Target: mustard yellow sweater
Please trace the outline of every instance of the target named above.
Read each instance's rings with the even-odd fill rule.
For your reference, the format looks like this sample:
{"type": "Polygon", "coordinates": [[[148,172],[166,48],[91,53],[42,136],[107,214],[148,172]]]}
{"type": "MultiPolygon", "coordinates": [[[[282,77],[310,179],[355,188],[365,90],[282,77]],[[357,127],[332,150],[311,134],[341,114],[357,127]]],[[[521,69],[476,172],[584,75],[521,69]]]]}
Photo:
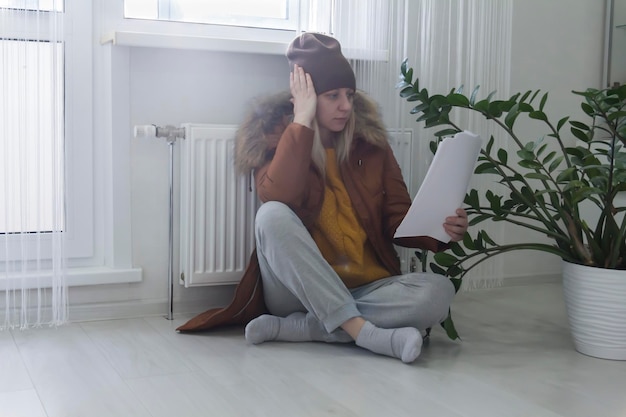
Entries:
{"type": "Polygon", "coordinates": [[[326,149],[326,184],[323,205],[318,219],[311,231],[312,236],[324,257],[337,273],[348,288],[354,288],[379,279],[390,276],[389,272],[381,265],[358,220],[344,185],[341,179],[334,149],[326,149]]]}

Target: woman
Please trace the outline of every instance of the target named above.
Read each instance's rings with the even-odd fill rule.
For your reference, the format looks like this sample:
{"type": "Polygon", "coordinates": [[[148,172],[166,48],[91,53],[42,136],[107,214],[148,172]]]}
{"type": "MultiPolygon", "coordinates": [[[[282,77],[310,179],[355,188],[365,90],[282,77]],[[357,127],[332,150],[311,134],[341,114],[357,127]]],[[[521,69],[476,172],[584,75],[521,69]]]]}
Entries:
{"type": "MultiPolygon", "coordinates": [[[[447,248],[447,244],[428,237],[394,239],[393,235],[410,207],[411,200],[398,165],[389,146],[386,131],[374,102],[356,89],[354,73],[335,38],[306,32],[290,43],[287,54],[290,65],[290,94],[279,94],[258,103],[243,122],[237,134],[236,162],[241,172],[254,174],[257,194],[262,202],[255,219],[256,250],[229,307],[208,310],[179,327],[178,331],[197,331],[228,324],[247,324],[244,337],[252,344],[274,341],[305,341],[350,342],[376,353],[398,358],[407,363],[413,362],[421,353],[422,337],[428,329],[446,318],[455,291],[448,278],[434,274],[414,273],[402,275],[394,244],[437,251],[447,248]]],[[[459,208],[454,216],[448,217],[443,226],[453,242],[461,240],[468,226],[466,212],[459,208]]]]}
{"type": "MultiPolygon", "coordinates": [[[[263,204],[256,215],[256,234],[257,254],[263,285],[265,305],[270,312],[249,322],[245,330],[246,341],[253,344],[269,341],[306,341],[351,342],[376,353],[398,358],[409,364],[420,355],[424,330],[446,319],[455,290],[447,278],[432,274],[401,274],[393,243],[437,251],[446,245],[426,237],[393,241],[393,234],[409,208],[411,201],[374,103],[356,89],[354,74],[336,39],[321,34],[305,33],[290,43],[287,54],[291,66],[290,87],[293,118],[285,127],[284,117],[264,117],[265,114],[284,116],[285,103],[279,99],[247,121],[238,139],[237,164],[245,171],[253,171],[258,195],[263,204]]],[[[456,216],[448,217],[443,226],[453,242],[461,239],[468,226],[466,212],[458,208],[456,216]]]]}

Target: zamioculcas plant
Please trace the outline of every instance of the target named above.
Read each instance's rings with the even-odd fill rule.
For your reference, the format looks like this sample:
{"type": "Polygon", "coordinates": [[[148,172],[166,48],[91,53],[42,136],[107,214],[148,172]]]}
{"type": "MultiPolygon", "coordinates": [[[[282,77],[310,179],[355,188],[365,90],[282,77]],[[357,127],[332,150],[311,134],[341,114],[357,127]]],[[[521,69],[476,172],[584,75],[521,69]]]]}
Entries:
{"type": "MultiPolygon", "coordinates": [[[[581,108],[589,120],[575,121],[566,116],[553,122],[544,111],[548,96],[537,91],[518,93],[507,99],[495,99],[495,91],[479,100],[479,87],[474,88],[469,96],[464,95],[462,87],[453,89],[447,94],[431,94],[413,78],[413,68],[408,68],[406,59],[402,64],[399,84],[400,96],[415,105],[410,112],[427,128],[438,127],[430,147],[434,151],[441,138],[465,130],[449,117],[452,109],[477,113],[496,124],[505,135],[515,154],[495,145],[494,136],[490,137],[480,154],[474,174],[494,174],[499,187],[482,193],[474,189],[469,190],[464,201],[472,227],[460,243],[452,243],[449,251],[435,254],[429,266],[433,271],[450,277],[458,290],[463,276],[479,264],[497,255],[517,250],[536,250],[556,255],[568,262],[609,269],[626,269],[626,230],[625,207],[616,205],[616,196],[626,189],[626,154],[623,147],[626,143],[626,85],[603,89],[590,89],[572,92],[581,99],[581,108]],[[535,231],[548,237],[552,242],[499,243],[477,226],[487,221],[504,222],[535,231]],[[521,116],[533,119],[545,126],[545,134],[537,139],[522,138],[515,130],[516,122],[521,116]],[[582,203],[594,205],[590,219],[581,208],[582,203]]],[[[443,324],[450,337],[457,338],[452,321],[443,324]]]]}

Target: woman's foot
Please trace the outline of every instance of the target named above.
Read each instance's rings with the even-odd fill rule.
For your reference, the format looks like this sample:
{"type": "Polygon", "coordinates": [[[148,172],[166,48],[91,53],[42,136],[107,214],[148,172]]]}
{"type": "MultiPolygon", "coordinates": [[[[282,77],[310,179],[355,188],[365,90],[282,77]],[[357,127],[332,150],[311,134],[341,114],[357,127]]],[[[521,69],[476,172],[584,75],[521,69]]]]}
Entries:
{"type": "Polygon", "coordinates": [[[285,318],[271,315],[262,315],[249,322],[245,329],[245,335],[246,341],[252,344],[259,344],[268,341],[281,341],[298,342],[313,341],[306,318],[306,313],[298,312],[290,315],[285,318]]]}
{"type": "Polygon", "coordinates": [[[419,330],[415,328],[409,327],[394,329],[385,329],[374,326],[372,323],[366,321],[356,339],[356,344],[361,347],[376,353],[401,359],[405,363],[411,363],[420,355],[423,340],[419,330]]]}

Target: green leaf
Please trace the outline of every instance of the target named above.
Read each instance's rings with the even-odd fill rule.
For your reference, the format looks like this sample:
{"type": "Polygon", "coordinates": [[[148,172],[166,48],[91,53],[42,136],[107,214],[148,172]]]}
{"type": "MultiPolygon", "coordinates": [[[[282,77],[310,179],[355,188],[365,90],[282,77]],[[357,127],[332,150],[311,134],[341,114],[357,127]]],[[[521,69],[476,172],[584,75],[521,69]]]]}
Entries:
{"type": "Polygon", "coordinates": [[[568,182],[572,180],[573,180],[574,176],[573,175],[575,171],[575,167],[571,167],[562,171],[557,177],[557,182],[561,183],[562,182],[568,182]]]}
{"type": "Polygon", "coordinates": [[[546,164],[556,156],[556,153],[557,152],[553,151],[546,155],[542,161],[542,162],[544,165],[546,164]]]}
{"type": "Polygon", "coordinates": [[[452,128],[448,128],[450,129],[446,129],[438,131],[434,133],[434,136],[439,137],[447,136],[451,136],[459,132],[459,130],[452,128]]]}
{"type": "Polygon", "coordinates": [[[477,237],[474,241],[474,244],[477,249],[477,250],[481,250],[485,249],[483,242],[482,236],[479,232],[477,235],[477,237]]]}
{"type": "Polygon", "coordinates": [[[439,252],[435,254],[434,255],[434,259],[437,263],[438,264],[444,267],[449,267],[453,265],[457,262],[458,259],[453,255],[446,252],[439,252]]]}
{"type": "Polygon", "coordinates": [[[588,104],[583,102],[582,104],[581,102],[581,107],[582,109],[587,115],[592,117],[594,113],[594,109],[588,104]]]}
{"type": "Polygon", "coordinates": [[[529,99],[529,103],[532,103],[535,99],[538,94],[539,94],[540,90],[536,90],[533,94],[530,100],[529,99]]]}
{"type": "Polygon", "coordinates": [[[559,156],[551,163],[548,169],[549,172],[551,173],[555,171],[556,169],[560,165],[564,158],[563,156],[559,156]]]}
{"type": "Polygon", "coordinates": [[[483,174],[487,173],[492,174],[497,174],[498,172],[495,166],[492,162],[484,162],[486,163],[479,164],[475,169],[474,173],[477,174],[483,174]]]}
{"type": "Polygon", "coordinates": [[[473,207],[475,207],[479,205],[479,198],[477,190],[473,189],[466,195],[466,196],[464,200],[465,203],[473,207]]]}
{"type": "Polygon", "coordinates": [[[460,339],[460,338],[456,329],[450,313],[449,313],[448,317],[441,323],[441,325],[445,331],[448,337],[453,340],[460,339]]]}
{"type": "Polygon", "coordinates": [[[456,242],[451,242],[450,245],[450,249],[456,256],[461,257],[466,256],[466,252],[463,249],[461,245],[456,242]]]}
{"type": "Polygon", "coordinates": [[[626,111],[617,111],[608,115],[607,119],[608,121],[612,121],[618,118],[626,117],[626,111]]]}
{"type": "Polygon", "coordinates": [[[447,275],[447,271],[436,264],[434,263],[430,263],[430,267],[431,271],[437,274],[442,275],[447,275]]]}
{"type": "Polygon", "coordinates": [[[512,129],[514,123],[519,114],[519,105],[515,104],[509,111],[506,116],[505,119],[505,125],[510,129],[512,129]]]}
{"type": "Polygon", "coordinates": [[[414,107],[410,110],[410,114],[414,114],[422,112],[426,110],[430,107],[429,103],[423,103],[414,107]]]}
{"type": "Polygon", "coordinates": [[[548,92],[546,92],[543,96],[540,102],[539,109],[541,111],[543,111],[543,109],[547,100],[548,96],[548,92]]]}
{"type": "Polygon", "coordinates": [[[399,93],[400,97],[404,98],[408,97],[413,94],[413,90],[411,86],[410,86],[403,88],[399,93]]]}
{"type": "Polygon", "coordinates": [[[543,168],[541,163],[534,160],[521,160],[517,162],[519,166],[529,169],[539,169],[543,168]]]}
{"type": "Polygon", "coordinates": [[[587,131],[591,129],[589,127],[587,124],[580,122],[576,121],[572,121],[571,120],[570,125],[579,129],[587,131]]]}
{"type": "Polygon", "coordinates": [[[489,105],[490,103],[486,100],[482,100],[472,105],[475,110],[484,114],[489,114],[489,105]]]}
{"type": "Polygon", "coordinates": [[[565,117],[561,119],[560,119],[557,124],[557,132],[560,131],[560,130],[564,124],[568,121],[569,117],[565,117]]]}
{"type": "Polygon", "coordinates": [[[517,150],[517,155],[524,160],[534,160],[535,158],[535,154],[530,150],[526,148],[518,151],[517,150]]]}
{"type": "Polygon", "coordinates": [[[544,112],[540,111],[531,111],[528,116],[532,119],[546,121],[548,120],[547,116],[544,112]]]}
{"type": "Polygon", "coordinates": [[[464,107],[468,107],[470,103],[468,99],[468,98],[461,94],[450,94],[452,95],[448,95],[448,101],[451,105],[455,106],[464,107]]]}
{"type": "Polygon", "coordinates": [[[455,292],[458,292],[462,284],[462,279],[458,279],[452,278],[450,280],[452,283],[455,289],[455,292]]]}
{"type": "Polygon", "coordinates": [[[542,180],[549,181],[550,179],[550,177],[544,174],[536,172],[532,172],[525,174],[524,177],[529,178],[542,180]]]}
{"type": "Polygon", "coordinates": [[[577,128],[573,127],[570,130],[575,137],[585,142],[589,142],[589,139],[585,133],[581,130],[577,128]]]}
{"type": "MultiPolygon", "coordinates": [[[[492,218],[494,216],[486,214],[482,214],[477,216],[471,216],[473,217],[469,220],[469,224],[470,226],[474,226],[477,224],[481,223],[481,222],[492,218]]],[[[469,246],[468,249],[470,249],[469,246]]]]}
{"type": "Polygon", "coordinates": [[[529,104],[525,103],[521,103],[520,102],[519,107],[520,112],[529,112],[527,113],[534,111],[533,107],[529,104]]]}
{"type": "Polygon", "coordinates": [[[478,85],[477,85],[472,92],[469,99],[469,103],[470,105],[474,105],[476,97],[477,94],[480,86],[478,85]]]}
{"type": "Polygon", "coordinates": [[[498,101],[489,103],[489,105],[487,109],[487,113],[488,113],[490,117],[497,118],[501,116],[503,112],[502,107],[502,102],[496,102],[498,101]]]}
{"type": "Polygon", "coordinates": [[[505,149],[499,149],[497,153],[498,158],[501,164],[506,165],[508,160],[508,155],[505,149]]]}
{"type": "Polygon", "coordinates": [[[493,135],[491,135],[487,145],[486,148],[486,153],[489,154],[491,153],[491,150],[495,141],[495,139],[493,135]]]}
{"type": "Polygon", "coordinates": [[[470,233],[466,233],[463,237],[463,244],[467,249],[472,250],[476,250],[476,247],[473,240],[469,234],[470,233]]]}
{"type": "Polygon", "coordinates": [[[492,246],[497,246],[497,245],[491,238],[484,229],[480,232],[482,233],[483,240],[492,246]]]}

